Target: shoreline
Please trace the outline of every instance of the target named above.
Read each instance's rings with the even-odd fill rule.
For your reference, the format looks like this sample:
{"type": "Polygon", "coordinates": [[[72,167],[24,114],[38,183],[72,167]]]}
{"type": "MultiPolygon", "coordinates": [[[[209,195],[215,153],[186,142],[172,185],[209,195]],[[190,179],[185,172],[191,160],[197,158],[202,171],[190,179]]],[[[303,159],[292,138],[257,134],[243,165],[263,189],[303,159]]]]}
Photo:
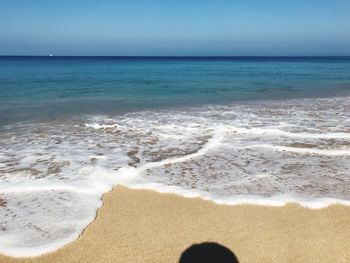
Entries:
{"type": "Polygon", "coordinates": [[[187,189],[177,186],[170,186],[154,183],[141,183],[139,184],[133,184],[127,185],[119,184],[116,186],[127,188],[131,190],[139,190],[152,191],[161,194],[169,194],[178,196],[182,198],[199,199],[205,201],[211,202],[217,205],[236,206],[252,206],[275,207],[283,207],[289,205],[299,206],[303,208],[312,210],[323,209],[332,206],[345,206],[350,207],[350,200],[341,199],[332,197],[323,197],[305,198],[286,194],[276,195],[269,197],[263,197],[256,195],[236,195],[233,197],[228,197],[218,198],[204,191],[192,189],[187,189]]]}
{"type": "Polygon", "coordinates": [[[320,209],[308,209],[295,204],[290,204],[280,207],[249,205],[218,205],[213,202],[197,198],[186,198],[173,194],[159,193],[149,190],[136,190],[117,185],[113,190],[103,195],[103,205],[98,209],[96,219],[85,228],[78,239],[53,252],[30,258],[12,258],[0,254],[0,261],[5,263],[20,262],[178,262],[182,252],[194,243],[215,242],[225,246],[235,253],[240,262],[350,262],[350,245],[347,241],[350,235],[350,207],[339,205],[333,205],[320,209]]]}

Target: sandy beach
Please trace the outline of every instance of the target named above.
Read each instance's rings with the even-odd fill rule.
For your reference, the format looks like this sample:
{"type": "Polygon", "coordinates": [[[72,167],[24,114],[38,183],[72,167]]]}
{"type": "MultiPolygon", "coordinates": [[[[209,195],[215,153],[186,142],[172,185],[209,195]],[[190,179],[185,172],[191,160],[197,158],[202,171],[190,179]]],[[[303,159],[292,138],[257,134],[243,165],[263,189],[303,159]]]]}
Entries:
{"type": "Polygon", "coordinates": [[[0,211],[0,263],[257,263],[350,263],[350,0],[318,1],[180,1],[0,1],[0,211]]]}
{"type": "Polygon", "coordinates": [[[218,205],[211,202],[198,199],[190,199],[168,194],[162,194],[145,190],[132,190],[119,186],[103,196],[104,205],[98,210],[97,218],[84,232],[79,239],[67,245],[55,252],[46,254],[36,258],[18,259],[0,256],[0,262],[174,262],[178,262],[182,252],[193,244],[209,241],[218,243],[230,249],[237,257],[240,263],[249,262],[350,262],[350,207],[340,206],[331,206],[325,209],[311,210],[292,204],[282,207],[269,207],[245,205],[234,206],[218,205]]]}

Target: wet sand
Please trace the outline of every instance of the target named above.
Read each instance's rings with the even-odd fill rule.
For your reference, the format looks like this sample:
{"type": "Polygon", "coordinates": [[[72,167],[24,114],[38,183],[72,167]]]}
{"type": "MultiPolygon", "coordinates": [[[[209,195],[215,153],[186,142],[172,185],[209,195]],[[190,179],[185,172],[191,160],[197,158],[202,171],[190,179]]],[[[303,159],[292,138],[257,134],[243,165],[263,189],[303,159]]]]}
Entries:
{"type": "Polygon", "coordinates": [[[119,186],[103,196],[104,205],[98,212],[97,217],[77,240],[67,245],[55,252],[46,254],[35,258],[15,259],[0,255],[0,262],[156,262],[178,262],[182,252],[194,243],[199,243],[209,241],[220,243],[230,249],[237,257],[240,263],[258,262],[350,262],[350,207],[336,205],[317,210],[308,209],[292,204],[282,207],[270,207],[247,205],[232,206],[220,205],[198,199],[190,199],[168,194],[161,194],[145,190],[132,190],[119,186]]]}

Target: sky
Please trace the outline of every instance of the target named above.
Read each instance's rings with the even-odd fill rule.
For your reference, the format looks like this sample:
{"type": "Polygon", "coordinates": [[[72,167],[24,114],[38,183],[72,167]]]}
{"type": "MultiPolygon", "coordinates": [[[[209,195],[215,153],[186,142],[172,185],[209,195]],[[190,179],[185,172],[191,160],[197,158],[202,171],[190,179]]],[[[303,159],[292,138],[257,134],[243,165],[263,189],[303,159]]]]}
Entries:
{"type": "Polygon", "coordinates": [[[345,0],[0,0],[0,55],[64,55],[175,56],[218,56],[275,55],[279,56],[318,55],[350,55],[350,0],[345,0]]]}

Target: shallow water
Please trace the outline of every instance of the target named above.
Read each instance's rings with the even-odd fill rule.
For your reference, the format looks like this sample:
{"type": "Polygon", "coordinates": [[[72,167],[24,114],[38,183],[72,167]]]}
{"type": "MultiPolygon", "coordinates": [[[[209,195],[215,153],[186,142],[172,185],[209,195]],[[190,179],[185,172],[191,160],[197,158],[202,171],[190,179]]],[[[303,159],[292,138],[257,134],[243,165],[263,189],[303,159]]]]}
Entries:
{"type": "MultiPolygon", "coordinates": [[[[16,109],[2,126],[0,132],[0,252],[15,256],[32,256],[53,250],[77,238],[83,230],[95,217],[96,211],[101,205],[101,196],[115,185],[119,184],[138,189],[153,189],[160,192],[168,192],[190,197],[197,196],[219,203],[232,204],[246,203],[277,206],[292,202],[311,208],[320,208],[335,203],[350,205],[350,97],[341,91],[337,96],[320,88],[315,95],[328,94],[325,98],[310,98],[308,91],[301,97],[291,99],[289,92],[283,100],[276,97],[271,100],[258,96],[252,100],[235,101],[209,104],[202,102],[190,105],[158,105],[121,112],[116,107],[109,108],[106,114],[68,111],[67,115],[62,111],[61,119],[49,114],[42,118],[26,117],[26,121],[19,121],[15,115],[21,102],[12,102],[12,107],[16,109]]],[[[11,100],[3,100],[6,108],[11,100]]],[[[36,104],[28,100],[29,108],[36,104]]],[[[346,73],[342,79],[345,83],[346,73]]]]}
{"type": "Polygon", "coordinates": [[[0,125],[20,121],[36,120],[40,121],[85,114],[118,114],[134,111],[214,104],[222,104],[237,101],[315,97],[325,97],[350,93],[350,57],[314,57],[308,58],[283,57],[183,58],[149,58],[135,57],[131,58],[113,57],[0,57],[0,125]]]}

